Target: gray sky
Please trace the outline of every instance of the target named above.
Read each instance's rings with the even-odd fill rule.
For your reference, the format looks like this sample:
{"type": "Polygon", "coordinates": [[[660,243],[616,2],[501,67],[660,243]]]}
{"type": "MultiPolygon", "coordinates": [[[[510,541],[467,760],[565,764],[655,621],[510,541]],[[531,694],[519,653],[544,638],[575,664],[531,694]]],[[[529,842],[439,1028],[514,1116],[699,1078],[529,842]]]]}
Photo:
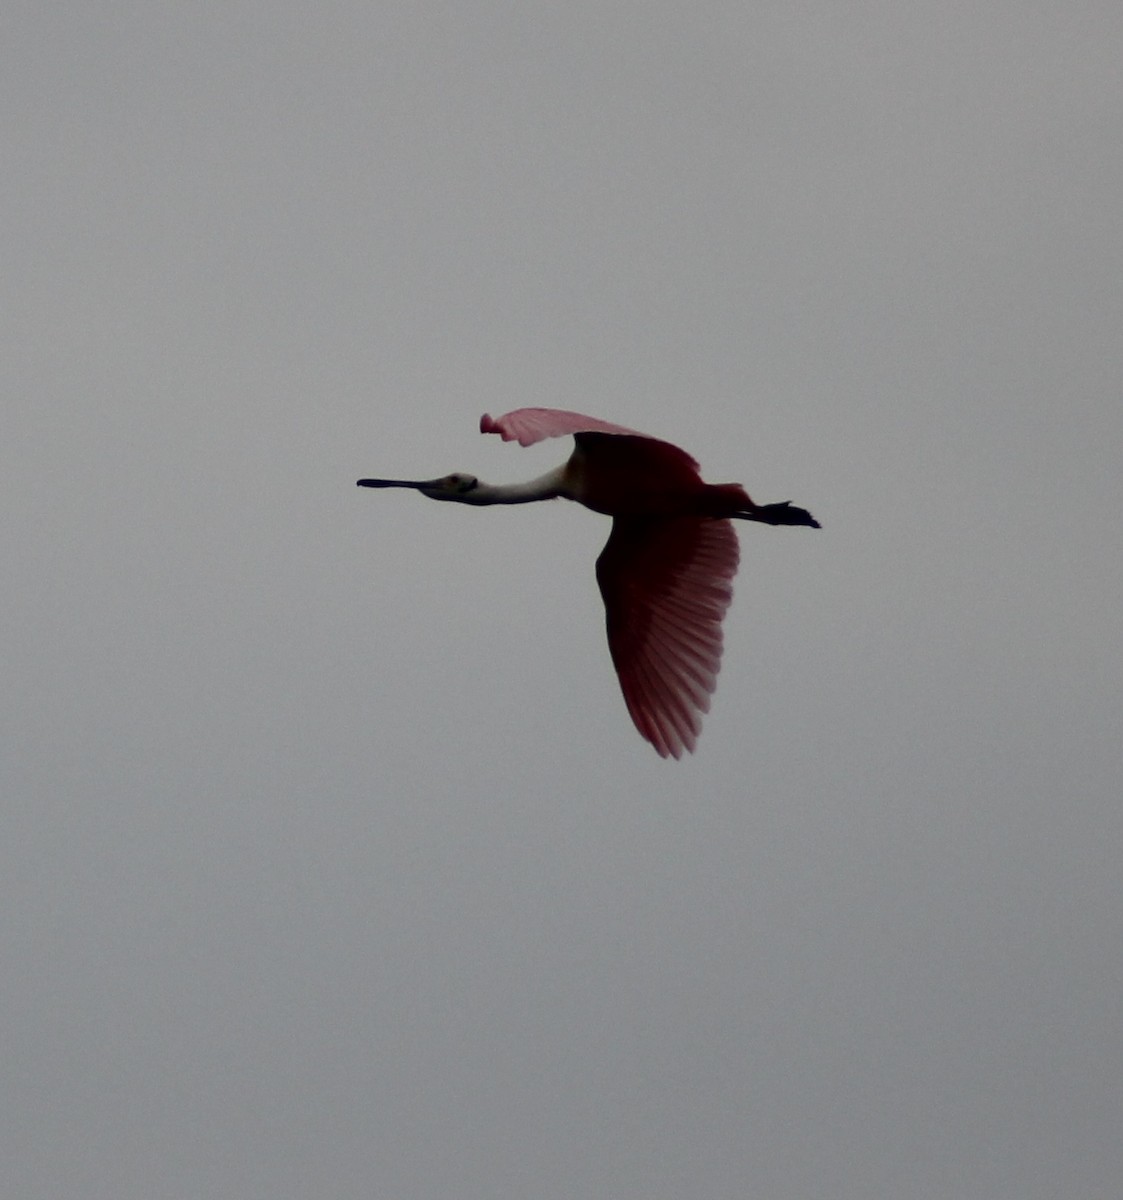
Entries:
{"type": "Polygon", "coordinates": [[[1,1192],[24,1200],[361,1197],[1107,1200],[1123,1179],[1123,696],[1121,484],[1123,448],[1123,11],[1117,3],[408,3],[66,3],[9,5],[0,39],[4,328],[0,468],[5,595],[0,892],[1,1192]],[[573,408],[674,440],[761,501],[795,499],[823,520],[823,532],[747,527],[719,692],[694,759],[665,763],[633,732],[610,668],[593,568],[608,522],[567,503],[478,512],[354,487],[358,476],[471,470],[496,483],[532,476],[562,460],[567,442],[521,450],[477,435],[478,416],[531,404],[573,408]]]}

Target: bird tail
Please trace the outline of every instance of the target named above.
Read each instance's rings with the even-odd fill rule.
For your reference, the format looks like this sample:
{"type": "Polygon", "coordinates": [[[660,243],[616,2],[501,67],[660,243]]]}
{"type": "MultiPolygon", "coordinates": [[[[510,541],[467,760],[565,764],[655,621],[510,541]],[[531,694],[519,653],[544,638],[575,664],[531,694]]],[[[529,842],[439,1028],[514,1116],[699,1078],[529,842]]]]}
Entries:
{"type": "Polygon", "coordinates": [[[794,505],[789,501],[762,505],[751,504],[746,508],[731,514],[735,518],[749,520],[776,526],[785,525],[799,525],[820,528],[820,523],[806,510],[794,505]]]}
{"type": "Polygon", "coordinates": [[[759,505],[754,502],[740,484],[717,484],[707,488],[704,504],[708,515],[753,521],[773,525],[799,525],[820,528],[819,522],[814,519],[808,511],[787,502],[759,505]]]}

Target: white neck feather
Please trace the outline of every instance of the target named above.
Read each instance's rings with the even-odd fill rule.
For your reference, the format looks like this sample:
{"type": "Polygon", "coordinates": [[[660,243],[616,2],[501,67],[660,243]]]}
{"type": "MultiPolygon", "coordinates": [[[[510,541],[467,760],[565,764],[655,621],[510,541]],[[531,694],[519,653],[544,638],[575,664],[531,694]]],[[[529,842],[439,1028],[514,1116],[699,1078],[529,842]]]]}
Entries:
{"type": "Polygon", "coordinates": [[[491,485],[481,482],[471,491],[459,497],[464,502],[477,505],[508,504],[526,503],[568,496],[568,490],[565,485],[565,464],[525,483],[505,485],[491,485]]]}

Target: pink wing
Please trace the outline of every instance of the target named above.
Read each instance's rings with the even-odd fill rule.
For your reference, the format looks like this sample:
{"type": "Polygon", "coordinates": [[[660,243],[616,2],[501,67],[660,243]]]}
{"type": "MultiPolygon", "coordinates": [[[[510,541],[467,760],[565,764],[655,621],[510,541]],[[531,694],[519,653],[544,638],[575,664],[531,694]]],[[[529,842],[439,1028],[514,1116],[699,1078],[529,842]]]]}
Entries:
{"type": "Polygon", "coordinates": [[[597,578],[605,604],[609,647],[627,707],[638,730],[662,756],[680,758],[684,750],[692,753],[715,687],[722,653],[721,623],[732,598],[732,583],[739,561],[739,544],[731,522],[722,519],[616,517],[608,542],[597,562],[597,578]]]}
{"type": "Polygon", "coordinates": [[[497,433],[506,441],[516,440],[523,448],[548,438],[586,432],[647,436],[627,428],[569,411],[540,408],[525,408],[513,411],[498,418],[485,414],[481,417],[480,431],[484,433],[497,433]]]}

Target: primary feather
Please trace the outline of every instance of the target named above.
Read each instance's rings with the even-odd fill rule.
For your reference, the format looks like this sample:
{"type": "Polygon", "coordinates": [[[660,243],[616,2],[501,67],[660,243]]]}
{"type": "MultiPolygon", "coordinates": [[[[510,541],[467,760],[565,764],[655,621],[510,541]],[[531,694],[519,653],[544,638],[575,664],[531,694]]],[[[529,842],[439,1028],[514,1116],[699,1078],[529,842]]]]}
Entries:
{"type": "Polygon", "coordinates": [[[590,431],[618,434],[635,434],[634,430],[570,411],[539,408],[526,408],[513,411],[498,418],[485,414],[481,417],[480,432],[498,434],[506,441],[516,440],[523,448],[545,439],[590,431]]]}
{"type": "Polygon", "coordinates": [[[615,517],[611,534],[595,568],[605,606],[608,645],[628,710],[638,730],[662,756],[680,757],[684,750],[692,752],[716,685],[723,647],[721,624],[732,598],[732,582],[739,560],[738,541],[730,521],[695,517],[657,518],[615,517]]]}

